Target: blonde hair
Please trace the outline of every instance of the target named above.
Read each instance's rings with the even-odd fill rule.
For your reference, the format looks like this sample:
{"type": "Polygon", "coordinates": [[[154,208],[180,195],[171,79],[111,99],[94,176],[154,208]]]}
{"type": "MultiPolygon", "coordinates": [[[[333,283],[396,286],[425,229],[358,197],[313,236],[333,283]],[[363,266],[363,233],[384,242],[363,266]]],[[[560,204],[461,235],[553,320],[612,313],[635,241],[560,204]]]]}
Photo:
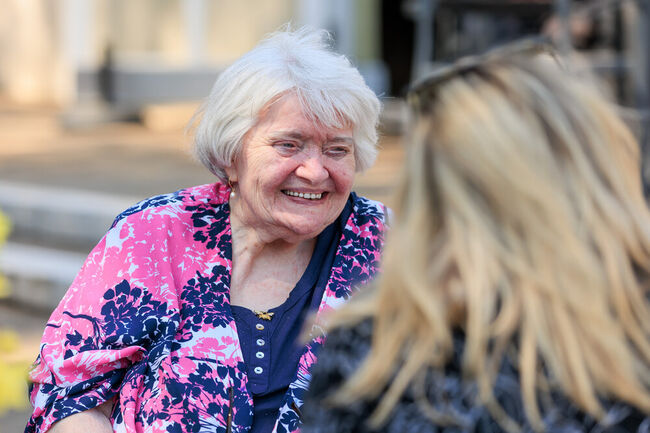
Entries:
{"type": "Polygon", "coordinates": [[[382,274],[372,291],[346,305],[333,319],[331,326],[345,326],[371,316],[374,324],[371,351],[361,366],[332,399],[337,405],[375,396],[389,386],[369,422],[378,427],[407,387],[427,368],[443,368],[453,352],[453,329],[464,330],[463,372],[478,385],[480,401],[507,430],[519,429],[496,402],[492,393],[495,376],[506,351],[518,365],[521,392],[528,420],[536,430],[544,430],[537,399],[541,390],[559,390],[580,408],[598,418],[603,417],[602,398],[624,401],[650,413],[650,316],[646,278],[650,273],[650,215],[641,189],[639,145],[610,105],[591,85],[544,59],[515,57],[485,62],[432,86],[428,102],[414,113],[413,128],[407,143],[407,162],[395,209],[396,220],[388,236],[382,274]]]}

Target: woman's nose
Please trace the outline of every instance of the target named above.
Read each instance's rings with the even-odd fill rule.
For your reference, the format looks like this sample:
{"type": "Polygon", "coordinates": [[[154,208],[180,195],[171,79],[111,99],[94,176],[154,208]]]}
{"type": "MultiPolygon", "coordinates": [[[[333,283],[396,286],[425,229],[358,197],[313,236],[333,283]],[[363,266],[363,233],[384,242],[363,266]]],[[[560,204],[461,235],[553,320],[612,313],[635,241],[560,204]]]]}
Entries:
{"type": "Polygon", "coordinates": [[[301,163],[296,172],[297,175],[313,184],[317,184],[325,180],[329,177],[329,173],[323,163],[323,155],[319,152],[310,152],[301,163]]]}

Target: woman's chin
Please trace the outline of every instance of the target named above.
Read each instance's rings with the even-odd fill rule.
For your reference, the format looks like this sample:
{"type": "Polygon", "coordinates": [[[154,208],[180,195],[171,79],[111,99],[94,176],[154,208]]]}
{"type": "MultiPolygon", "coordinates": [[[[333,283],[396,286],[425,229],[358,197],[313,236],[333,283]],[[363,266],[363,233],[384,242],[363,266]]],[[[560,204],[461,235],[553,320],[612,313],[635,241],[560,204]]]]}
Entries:
{"type": "Polygon", "coordinates": [[[312,220],[310,221],[298,221],[285,225],[285,228],[287,232],[286,240],[291,242],[308,240],[315,238],[329,225],[325,223],[316,223],[312,220]]]}

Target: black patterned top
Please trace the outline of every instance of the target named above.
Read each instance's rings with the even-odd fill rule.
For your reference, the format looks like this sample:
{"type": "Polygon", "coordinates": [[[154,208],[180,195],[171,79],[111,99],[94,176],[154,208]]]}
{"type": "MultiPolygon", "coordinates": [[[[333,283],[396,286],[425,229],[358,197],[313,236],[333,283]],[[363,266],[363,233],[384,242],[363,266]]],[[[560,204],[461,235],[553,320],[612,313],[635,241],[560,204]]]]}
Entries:
{"type": "MultiPolygon", "coordinates": [[[[463,339],[461,333],[455,336],[455,353],[444,372],[430,370],[416,386],[411,386],[404,394],[380,430],[371,430],[366,422],[379,401],[362,401],[343,407],[330,407],[322,401],[353,374],[369,351],[372,331],[372,322],[367,320],[353,327],[334,330],[329,335],[313,371],[312,381],[302,409],[303,422],[302,433],[351,432],[421,433],[500,432],[506,431],[494,419],[488,409],[478,402],[477,385],[473,382],[463,379],[460,368],[463,339]],[[452,420],[454,424],[436,425],[422,410],[422,394],[432,407],[452,420]]],[[[608,413],[601,424],[578,409],[564,397],[556,393],[545,399],[540,397],[539,402],[547,432],[564,433],[590,432],[597,433],[650,432],[650,416],[622,403],[605,404],[608,413]]],[[[516,366],[506,356],[496,379],[494,391],[495,398],[508,415],[523,427],[523,432],[534,432],[525,416],[516,366]]]]}

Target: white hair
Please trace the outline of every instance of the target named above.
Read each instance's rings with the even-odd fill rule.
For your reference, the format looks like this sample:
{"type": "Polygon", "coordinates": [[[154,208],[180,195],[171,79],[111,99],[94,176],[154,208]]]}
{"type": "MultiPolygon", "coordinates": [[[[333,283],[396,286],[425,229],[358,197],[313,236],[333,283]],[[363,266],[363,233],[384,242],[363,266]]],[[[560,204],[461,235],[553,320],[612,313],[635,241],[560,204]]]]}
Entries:
{"type": "Polygon", "coordinates": [[[304,27],[295,31],[285,30],[273,33],[223,71],[218,77],[209,96],[194,116],[191,124],[196,124],[194,135],[194,152],[197,158],[213,173],[222,180],[228,180],[224,168],[230,166],[240,150],[244,136],[255,124],[261,111],[268,105],[284,94],[292,93],[297,96],[307,116],[328,128],[338,128],[352,126],[355,143],[356,171],[363,171],[372,165],[376,157],[377,127],[381,105],[376,95],[367,85],[358,71],[345,56],[333,52],[330,47],[331,37],[327,31],[309,29],[304,27]]]}

